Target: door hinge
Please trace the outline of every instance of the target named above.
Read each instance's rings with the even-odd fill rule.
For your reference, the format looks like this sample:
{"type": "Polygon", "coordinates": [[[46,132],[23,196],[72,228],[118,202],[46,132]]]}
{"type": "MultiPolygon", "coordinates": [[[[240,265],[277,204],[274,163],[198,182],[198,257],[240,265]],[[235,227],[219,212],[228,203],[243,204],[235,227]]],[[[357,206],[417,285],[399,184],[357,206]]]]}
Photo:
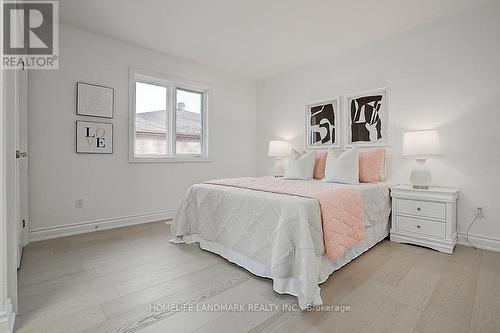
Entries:
{"type": "Polygon", "coordinates": [[[28,156],[27,152],[21,152],[18,150],[16,150],[16,158],[18,159],[22,157],[26,157],[28,156]]]}

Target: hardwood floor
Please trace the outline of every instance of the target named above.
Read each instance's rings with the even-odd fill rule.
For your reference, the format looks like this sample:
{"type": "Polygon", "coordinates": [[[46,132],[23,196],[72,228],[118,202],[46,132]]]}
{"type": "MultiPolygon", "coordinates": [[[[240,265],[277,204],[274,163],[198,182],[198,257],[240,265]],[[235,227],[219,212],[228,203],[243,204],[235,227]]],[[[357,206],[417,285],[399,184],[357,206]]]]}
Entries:
{"type": "Polygon", "coordinates": [[[335,273],[321,286],[324,304],[350,305],[350,312],[308,312],[286,311],[227,312],[205,311],[201,312],[179,311],[160,306],[174,304],[185,308],[225,304],[275,304],[281,306],[296,304],[295,298],[273,292],[270,280],[259,278],[215,255],[201,250],[197,245],[176,245],[169,243],[170,227],[163,222],[97,232],[30,244],[25,250],[19,277],[19,312],[15,322],[17,332],[210,332],[455,332],[500,332],[500,254],[458,246],[452,256],[423,248],[384,241],[335,273]]]}

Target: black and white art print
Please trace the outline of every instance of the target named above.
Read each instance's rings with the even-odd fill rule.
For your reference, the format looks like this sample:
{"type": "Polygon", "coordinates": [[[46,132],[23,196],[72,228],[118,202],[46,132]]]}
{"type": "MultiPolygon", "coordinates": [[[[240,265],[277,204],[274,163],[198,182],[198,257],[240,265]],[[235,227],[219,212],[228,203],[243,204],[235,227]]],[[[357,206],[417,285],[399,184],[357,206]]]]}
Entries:
{"type": "Polygon", "coordinates": [[[308,103],[306,106],[306,136],[307,148],[336,147],[340,147],[340,114],[339,110],[340,106],[340,100],[338,97],[333,99],[308,103]]]}
{"type": "Polygon", "coordinates": [[[385,146],[389,145],[389,131],[390,127],[389,120],[389,92],[387,88],[382,88],[346,97],[345,104],[345,115],[347,123],[346,130],[346,146],[385,146]]]}
{"type": "Polygon", "coordinates": [[[92,122],[82,121],[76,121],[76,153],[101,154],[113,154],[113,124],[111,123],[92,122]]]}

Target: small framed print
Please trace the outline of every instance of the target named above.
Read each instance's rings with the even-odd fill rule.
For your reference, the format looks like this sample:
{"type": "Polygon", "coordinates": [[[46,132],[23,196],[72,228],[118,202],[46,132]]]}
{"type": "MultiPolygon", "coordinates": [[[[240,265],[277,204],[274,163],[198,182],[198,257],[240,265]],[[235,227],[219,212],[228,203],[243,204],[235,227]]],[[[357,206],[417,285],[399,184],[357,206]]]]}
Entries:
{"type": "Polygon", "coordinates": [[[386,146],[390,145],[390,94],[388,88],[381,88],[347,96],[344,103],[346,124],[345,139],[346,146],[358,146],[362,147],[377,146],[386,146]]]}
{"type": "Polygon", "coordinates": [[[113,124],[111,123],[92,122],[82,121],[76,121],[76,153],[103,154],[113,154],[113,124]]]}
{"type": "Polygon", "coordinates": [[[306,103],[306,148],[313,148],[340,147],[340,129],[341,125],[340,118],[340,98],[335,98],[314,102],[306,103]]]}
{"type": "Polygon", "coordinates": [[[114,90],[113,88],[81,82],[77,82],[77,98],[76,113],[77,115],[97,117],[108,118],[113,118],[114,108],[114,90]]]}

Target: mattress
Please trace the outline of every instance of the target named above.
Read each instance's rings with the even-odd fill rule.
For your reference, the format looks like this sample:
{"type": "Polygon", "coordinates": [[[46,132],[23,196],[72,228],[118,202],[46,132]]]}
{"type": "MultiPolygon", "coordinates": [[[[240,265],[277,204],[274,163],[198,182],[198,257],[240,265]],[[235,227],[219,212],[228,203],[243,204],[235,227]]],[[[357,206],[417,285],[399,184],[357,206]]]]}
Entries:
{"type": "MultiPolygon", "coordinates": [[[[273,279],[273,289],[279,293],[285,293],[297,296],[300,308],[304,309],[309,306],[322,304],[319,284],[327,280],[331,273],[353,259],[387,236],[389,228],[390,201],[389,187],[386,183],[350,185],[359,190],[363,197],[366,233],[365,239],[349,248],[342,257],[335,260],[328,259],[325,255],[320,210],[318,201],[314,199],[211,184],[195,184],[188,190],[180,206],[172,227],[176,237],[173,241],[177,243],[199,243],[201,248],[215,253],[259,276],[273,279]]],[[[332,183],[331,186],[347,186],[332,183]]]]}

